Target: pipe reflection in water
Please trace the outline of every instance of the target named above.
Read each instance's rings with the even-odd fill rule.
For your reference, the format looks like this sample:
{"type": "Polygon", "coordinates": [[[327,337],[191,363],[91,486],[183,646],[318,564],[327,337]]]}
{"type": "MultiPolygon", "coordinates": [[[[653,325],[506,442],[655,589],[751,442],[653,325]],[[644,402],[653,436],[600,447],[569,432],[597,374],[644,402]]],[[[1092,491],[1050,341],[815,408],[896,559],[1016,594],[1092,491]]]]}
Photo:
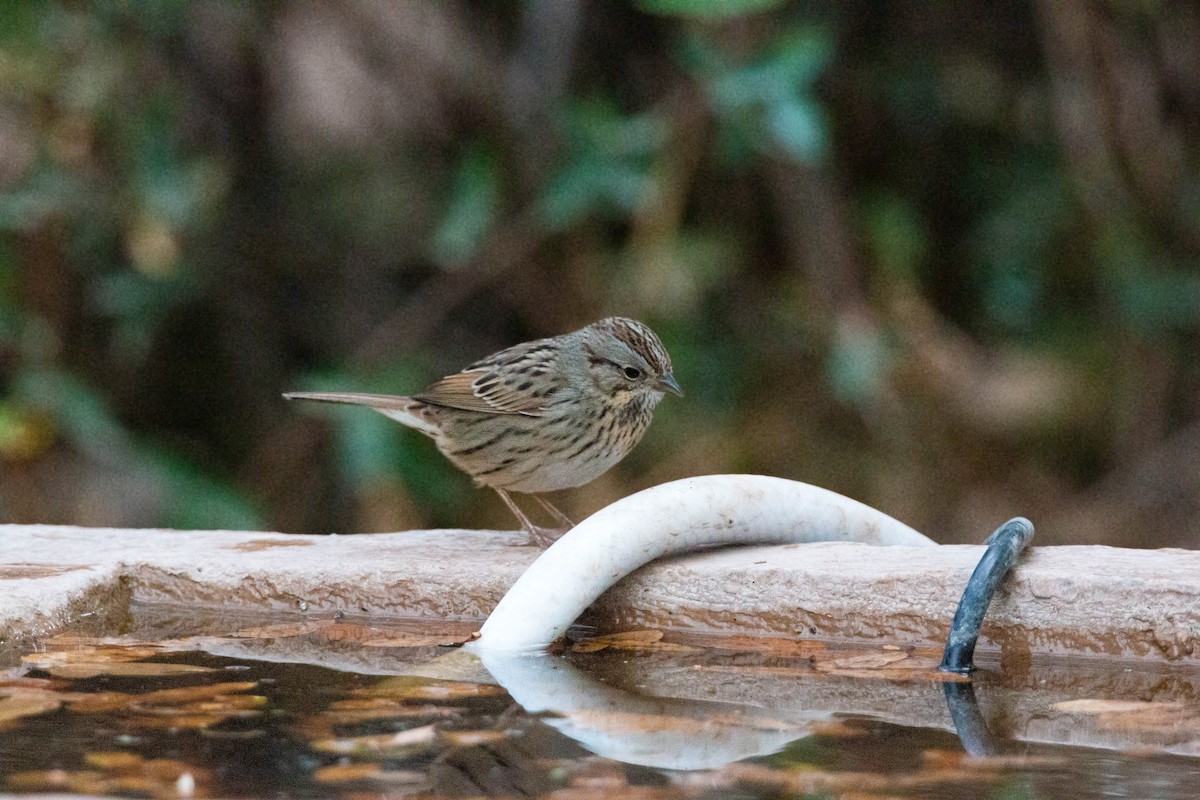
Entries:
{"type": "Polygon", "coordinates": [[[957,734],[967,754],[971,756],[988,756],[1001,754],[1000,744],[991,731],[979,708],[973,684],[968,682],[947,682],[942,685],[947,706],[957,734]]]}
{"type": "Polygon", "coordinates": [[[482,649],[475,652],[492,675],[528,713],[546,715],[542,720],[597,755],[626,763],[671,770],[713,769],[746,758],[774,753],[793,740],[809,735],[812,724],[831,719],[829,712],[815,712],[810,715],[790,713],[785,721],[765,714],[761,708],[734,703],[644,696],[605,685],[582,672],[565,659],[542,654],[522,654],[482,649]]]}

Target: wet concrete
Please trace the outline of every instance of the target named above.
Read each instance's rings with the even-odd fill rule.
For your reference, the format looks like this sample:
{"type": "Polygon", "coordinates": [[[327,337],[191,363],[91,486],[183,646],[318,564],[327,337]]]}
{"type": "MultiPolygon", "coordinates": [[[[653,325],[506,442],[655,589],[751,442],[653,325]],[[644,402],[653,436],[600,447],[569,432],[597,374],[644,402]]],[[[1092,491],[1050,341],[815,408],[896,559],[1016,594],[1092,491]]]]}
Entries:
{"type": "MultiPolygon", "coordinates": [[[[118,609],[132,601],[231,610],[482,621],[538,552],[513,532],[431,531],[349,536],[302,536],[256,532],[123,530],[0,525],[0,636],[6,640],[47,632],[85,613],[118,609]]],[[[660,561],[639,571],[603,596],[582,621],[605,628],[654,627],[670,630],[939,645],[981,547],[872,547],[845,542],[728,549],[660,561]]],[[[1000,648],[1010,664],[1044,653],[1105,655],[1190,663],[1200,655],[1200,552],[1176,550],[1141,551],[1102,547],[1033,548],[993,603],[981,642],[981,653],[1000,648]]]]}

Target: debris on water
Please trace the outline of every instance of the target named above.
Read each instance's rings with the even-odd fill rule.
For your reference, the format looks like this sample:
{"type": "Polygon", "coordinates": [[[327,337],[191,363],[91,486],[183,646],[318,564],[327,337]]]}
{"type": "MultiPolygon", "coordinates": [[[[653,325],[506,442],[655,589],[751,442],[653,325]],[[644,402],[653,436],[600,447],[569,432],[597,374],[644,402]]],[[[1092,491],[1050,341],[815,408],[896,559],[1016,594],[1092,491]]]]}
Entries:
{"type": "Polygon", "coordinates": [[[898,643],[869,648],[821,641],[685,635],[654,629],[593,635],[574,641],[567,657],[547,660],[550,679],[563,681],[563,697],[578,699],[583,682],[595,681],[600,703],[588,709],[528,711],[484,672],[471,652],[440,649],[469,639],[479,622],[388,622],[343,616],[315,619],[193,618],[179,610],[138,610],[126,636],[95,636],[75,631],[45,638],[0,677],[0,792],[160,798],[246,796],[430,797],[531,795],[574,800],[706,800],[725,795],[753,800],[794,795],[970,797],[1007,794],[1015,784],[1031,795],[1081,800],[1118,784],[1128,796],[1191,798],[1200,768],[1200,670],[1131,668],[1127,663],[1052,664],[1019,674],[984,668],[973,676],[986,720],[1003,719],[1002,734],[1020,740],[993,752],[968,752],[953,730],[939,681],[963,677],[935,671],[939,652],[898,643]],[[697,744],[732,748],[700,768],[655,765],[653,752],[679,752],[697,744]]]}

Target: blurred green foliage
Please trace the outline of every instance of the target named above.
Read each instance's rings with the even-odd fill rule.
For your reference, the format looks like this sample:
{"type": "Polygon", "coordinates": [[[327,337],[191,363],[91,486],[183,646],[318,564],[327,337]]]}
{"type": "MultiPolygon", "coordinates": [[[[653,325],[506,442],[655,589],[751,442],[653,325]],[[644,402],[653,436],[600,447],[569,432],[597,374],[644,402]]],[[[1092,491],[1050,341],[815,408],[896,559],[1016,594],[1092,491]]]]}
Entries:
{"type": "Polygon", "coordinates": [[[304,408],[279,401],[279,391],[304,387],[405,393],[508,343],[562,332],[613,312],[645,318],[667,342],[688,397],[665,402],[646,442],[614,472],[567,499],[576,516],[648,483],[703,472],[750,470],[812,481],[876,504],[946,539],[972,538],[1012,513],[1050,515],[1063,539],[1200,544],[1200,428],[1200,73],[1200,18],[1181,6],[1094,6],[1070,14],[1051,1],[1019,5],[855,4],[826,8],[768,0],[651,0],[593,5],[564,3],[363,4],[7,3],[0,28],[0,520],[353,531],[424,525],[508,524],[503,512],[417,435],[361,410],[304,408]]]}

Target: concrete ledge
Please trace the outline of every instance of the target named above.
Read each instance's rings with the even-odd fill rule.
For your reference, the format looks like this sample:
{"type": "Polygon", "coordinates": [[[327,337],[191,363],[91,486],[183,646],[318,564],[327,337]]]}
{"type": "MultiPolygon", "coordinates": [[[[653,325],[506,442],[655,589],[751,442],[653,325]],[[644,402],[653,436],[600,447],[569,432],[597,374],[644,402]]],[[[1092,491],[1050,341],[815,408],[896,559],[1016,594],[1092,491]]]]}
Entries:
{"type": "MultiPolygon", "coordinates": [[[[538,554],[511,532],[433,531],[347,536],[308,536],[245,532],[87,529],[67,527],[0,525],[0,637],[6,640],[45,633],[86,612],[135,602],[180,604],[226,610],[358,614],[482,621],[513,581],[538,554]]],[[[940,645],[960,593],[983,548],[975,546],[946,546],[934,549],[827,543],[728,549],[666,560],[639,571],[606,594],[582,621],[605,628],[639,626],[692,631],[940,645]]],[[[1200,657],[1200,552],[1175,550],[1142,551],[1100,547],[1057,547],[1032,549],[991,608],[980,647],[1000,647],[1003,659],[1022,660],[1033,654],[1085,654],[1176,661],[1200,657]]]]}

